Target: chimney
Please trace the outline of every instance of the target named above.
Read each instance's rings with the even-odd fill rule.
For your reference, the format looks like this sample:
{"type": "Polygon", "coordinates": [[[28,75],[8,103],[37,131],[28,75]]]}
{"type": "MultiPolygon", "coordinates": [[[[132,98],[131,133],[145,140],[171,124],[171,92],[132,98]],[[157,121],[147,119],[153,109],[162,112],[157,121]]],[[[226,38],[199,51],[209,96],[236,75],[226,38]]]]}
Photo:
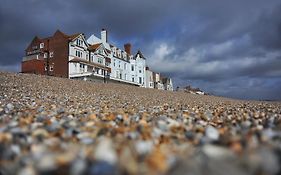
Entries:
{"type": "Polygon", "coordinates": [[[104,29],[102,29],[101,34],[101,38],[102,42],[107,43],[108,41],[107,31],[104,29]]]}
{"type": "Polygon", "coordinates": [[[124,45],[125,52],[130,55],[131,55],[131,45],[132,44],[128,43],[124,45]]]}

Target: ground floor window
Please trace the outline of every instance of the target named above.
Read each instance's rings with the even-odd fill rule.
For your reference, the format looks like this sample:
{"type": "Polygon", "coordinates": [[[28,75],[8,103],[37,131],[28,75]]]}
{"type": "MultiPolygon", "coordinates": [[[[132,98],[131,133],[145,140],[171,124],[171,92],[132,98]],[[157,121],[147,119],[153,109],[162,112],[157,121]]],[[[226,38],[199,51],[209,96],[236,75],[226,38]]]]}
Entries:
{"type": "Polygon", "coordinates": [[[143,78],[139,77],[139,84],[142,84],[142,79],[143,78]]]}
{"type": "Polygon", "coordinates": [[[80,72],[84,72],[85,70],[85,65],[84,64],[80,64],[80,72]]]}

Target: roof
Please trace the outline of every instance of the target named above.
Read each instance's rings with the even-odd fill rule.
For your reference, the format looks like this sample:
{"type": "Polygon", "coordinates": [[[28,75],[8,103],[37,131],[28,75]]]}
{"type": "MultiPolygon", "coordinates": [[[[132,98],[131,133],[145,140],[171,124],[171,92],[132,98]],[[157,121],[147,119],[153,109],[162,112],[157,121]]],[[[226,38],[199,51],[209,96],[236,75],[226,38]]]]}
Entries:
{"type": "Polygon", "coordinates": [[[102,43],[97,43],[99,44],[95,44],[88,47],[88,49],[92,51],[96,51],[98,47],[99,48],[100,47],[102,43]]]}
{"type": "Polygon", "coordinates": [[[67,37],[71,40],[72,40],[76,38],[83,33],[75,33],[77,34],[70,35],[67,37]]]}
{"type": "Polygon", "coordinates": [[[95,64],[97,63],[90,62],[86,60],[75,57],[75,58],[69,61],[70,62],[75,62],[84,63],[91,66],[97,67],[108,70],[109,71],[111,71],[111,68],[105,66],[100,64],[95,64]]]}
{"type": "Polygon", "coordinates": [[[141,51],[139,49],[136,55],[136,58],[139,53],[140,57],[141,58],[146,59],[143,55],[141,51]]]}

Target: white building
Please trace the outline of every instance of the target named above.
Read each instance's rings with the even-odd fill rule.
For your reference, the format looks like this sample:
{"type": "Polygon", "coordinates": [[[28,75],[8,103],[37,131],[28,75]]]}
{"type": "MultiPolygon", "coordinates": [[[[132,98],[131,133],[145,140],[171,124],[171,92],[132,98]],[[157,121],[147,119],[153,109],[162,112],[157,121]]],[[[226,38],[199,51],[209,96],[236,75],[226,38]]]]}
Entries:
{"type": "Polygon", "coordinates": [[[145,84],[145,88],[154,88],[153,73],[150,69],[149,71],[149,67],[146,67],[145,76],[146,76],[145,81],[146,79],[145,84]]]}
{"type": "Polygon", "coordinates": [[[141,52],[142,51],[138,51],[136,55],[131,59],[130,58],[131,70],[131,80],[134,82],[138,83],[141,87],[145,87],[146,78],[145,74],[146,66],[146,60],[141,52]]]}
{"type": "Polygon", "coordinates": [[[111,62],[110,66],[111,70],[110,79],[116,81],[124,83],[127,83],[135,85],[144,87],[145,77],[145,59],[141,53],[142,52],[138,52],[135,57],[131,54],[131,45],[127,44],[124,46],[126,51],[123,50],[113,45],[108,42],[108,35],[107,31],[103,29],[101,32],[101,38],[96,37],[94,34],[90,36],[87,42],[91,45],[103,44],[105,49],[110,51],[109,58],[110,56],[111,62]]]}
{"type": "Polygon", "coordinates": [[[69,65],[68,63],[69,69],[69,78],[84,77],[91,75],[92,70],[90,68],[89,56],[89,52],[88,50],[89,44],[86,42],[84,34],[78,34],[77,36],[72,39],[73,40],[69,42],[69,65]]]}

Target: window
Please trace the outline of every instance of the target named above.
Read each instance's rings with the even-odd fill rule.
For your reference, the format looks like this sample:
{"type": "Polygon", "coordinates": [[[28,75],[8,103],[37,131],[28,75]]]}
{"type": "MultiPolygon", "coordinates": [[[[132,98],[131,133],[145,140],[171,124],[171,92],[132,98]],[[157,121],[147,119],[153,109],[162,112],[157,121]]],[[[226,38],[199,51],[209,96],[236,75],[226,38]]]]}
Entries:
{"type": "Polygon", "coordinates": [[[134,82],[134,77],[132,77],[132,82],[134,82]]]}
{"type": "Polygon", "coordinates": [[[116,66],[115,62],[116,60],[114,58],[114,68],[116,66]]]}
{"type": "Polygon", "coordinates": [[[124,68],[126,71],[126,63],[124,63],[124,68]]]}
{"type": "Polygon", "coordinates": [[[53,64],[52,66],[51,64],[49,70],[52,72],[54,68],[53,64]]]}
{"type": "Polygon", "coordinates": [[[103,63],[103,59],[102,58],[98,58],[98,63],[102,64],[103,63]]]}
{"type": "Polygon", "coordinates": [[[80,58],[82,58],[82,52],[77,50],[76,51],[75,55],[80,58]]]}
{"type": "Polygon", "coordinates": [[[84,72],[85,70],[85,65],[84,64],[80,64],[80,72],[84,72]]]}
{"type": "Polygon", "coordinates": [[[81,46],[83,46],[83,41],[79,39],[76,40],[76,45],[81,46]]]}
{"type": "Polygon", "coordinates": [[[44,43],[40,43],[40,49],[44,48],[44,43]]]}
{"type": "Polygon", "coordinates": [[[139,84],[142,84],[142,79],[143,78],[139,77],[139,84]]]}
{"type": "Polygon", "coordinates": [[[132,65],[131,68],[132,71],[134,71],[134,65],[132,65]]]}
{"type": "Polygon", "coordinates": [[[121,61],[119,61],[119,69],[121,66],[121,61]]]}
{"type": "Polygon", "coordinates": [[[139,74],[140,73],[143,71],[139,70],[139,74]]]}
{"type": "Polygon", "coordinates": [[[54,52],[50,52],[50,57],[51,59],[54,55],[54,52]]]}
{"type": "Polygon", "coordinates": [[[101,69],[97,68],[96,69],[96,73],[99,74],[99,70],[101,69]]]}
{"type": "Polygon", "coordinates": [[[47,58],[48,57],[48,53],[44,53],[44,58],[47,58]]]}

